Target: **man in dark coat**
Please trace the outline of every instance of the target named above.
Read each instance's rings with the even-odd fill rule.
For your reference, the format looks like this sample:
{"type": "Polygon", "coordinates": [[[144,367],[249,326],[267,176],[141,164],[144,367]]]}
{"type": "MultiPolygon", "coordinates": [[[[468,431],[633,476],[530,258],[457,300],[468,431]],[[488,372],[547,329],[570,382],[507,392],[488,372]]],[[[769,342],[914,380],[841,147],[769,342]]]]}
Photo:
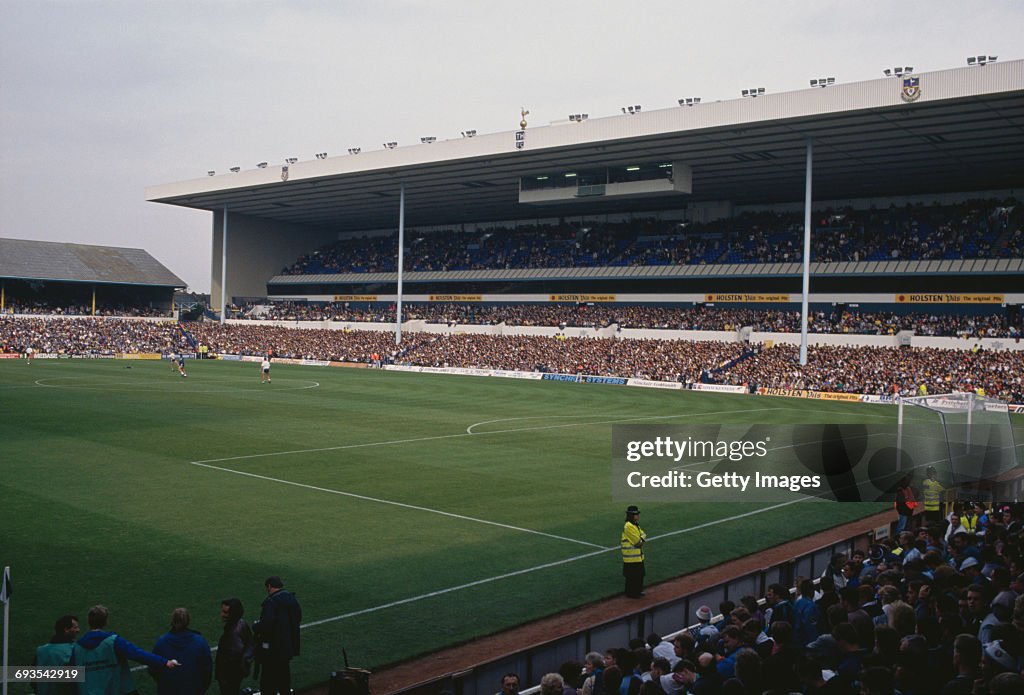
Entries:
{"type": "Polygon", "coordinates": [[[260,683],[261,695],[290,695],[290,660],[300,653],[300,639],[301,608],[293,593],[284,589],[283,582],[279,576],[271,576],[266,579],[265,585],[268,596],[263,602],[260,619],[254,626],[261,668],[260,683]]]}

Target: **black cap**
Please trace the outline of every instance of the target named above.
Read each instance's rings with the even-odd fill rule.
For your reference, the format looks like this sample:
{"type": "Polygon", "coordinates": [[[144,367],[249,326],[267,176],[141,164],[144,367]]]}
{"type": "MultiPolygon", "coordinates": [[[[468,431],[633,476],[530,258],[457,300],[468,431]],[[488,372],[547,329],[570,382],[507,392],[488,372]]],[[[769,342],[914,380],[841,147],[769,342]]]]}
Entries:
{"type": "Polygon", "coordinates": [[[630,505],[626,510],[626,514],[639,514],[640,512],[639,508],[638,507],[634,505],[630,505]]]}

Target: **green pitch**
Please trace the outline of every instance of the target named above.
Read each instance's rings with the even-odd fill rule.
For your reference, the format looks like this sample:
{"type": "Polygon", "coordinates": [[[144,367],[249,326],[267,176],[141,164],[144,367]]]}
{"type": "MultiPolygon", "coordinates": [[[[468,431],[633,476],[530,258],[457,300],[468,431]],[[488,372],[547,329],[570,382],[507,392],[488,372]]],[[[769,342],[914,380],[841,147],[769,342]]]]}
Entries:
{"type": "MultiPolygon", "coordinates": [[[[165,630],[174,607],[188,607],[195,627],[216,645],[220,599],[241,597],[249,620],[258,616],[265,576],[280,574],[305,611],[302,654],[292,665],[296,688],[324,681],[345,647],[354,665],[377,667],[620,593],[623,585],[617,547],[625,505],[611,499],[611,427],[617,423],[798,423],[852,421],[895,415],[892,408],[607,386],[274,365],[271,384],[261,386],[258,364],[190,362],[185,380],[166,362],[0,360],[0,459],[0,565],[12,566],[11,664],[29,664],[36,646],[48,640],[54,618],[70,611],[84,620],[89,606],[101,602],[112,610],[111,628],[147,650],[165,630]]],[[[773,508],[751,504],[700,503],[694,492],[685,504],[643,504],[642,524],[653,539],[648,548],[648,583],[684,574],[884,509],[880,504],[805,503],[773,508]]]]}

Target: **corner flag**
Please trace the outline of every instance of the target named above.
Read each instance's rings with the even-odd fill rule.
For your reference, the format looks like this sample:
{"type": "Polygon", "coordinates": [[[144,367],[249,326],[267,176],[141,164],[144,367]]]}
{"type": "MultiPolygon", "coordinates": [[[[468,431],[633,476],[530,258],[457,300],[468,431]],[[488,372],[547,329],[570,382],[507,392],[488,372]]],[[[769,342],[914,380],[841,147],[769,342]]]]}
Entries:
{"type": "Polygon", "coordinates": [[[10,566],[4,566],[2,582],[0,585],[0,601],[3,605],[3,632],[2,655],[2,671],[0,671],[3,675],[2,684],[2,695],[8,695],[8,681],[7,677],[8,663],[9,623],[9,613],[10,607],[9,603],[12,593],[10,577],[10,566]]]}

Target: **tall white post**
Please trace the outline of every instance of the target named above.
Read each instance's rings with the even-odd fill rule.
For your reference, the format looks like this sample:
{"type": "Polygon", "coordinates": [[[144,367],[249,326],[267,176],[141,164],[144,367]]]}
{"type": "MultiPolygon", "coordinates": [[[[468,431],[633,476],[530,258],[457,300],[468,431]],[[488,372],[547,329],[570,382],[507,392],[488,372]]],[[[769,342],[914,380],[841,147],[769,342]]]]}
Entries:
{"type": "Polygon", "coordinates": [[[396,345],[400,345],[401,340],[402,306],[403,296],[404,244],[405,191],[404,183],[400,184],[400,203],[399,218],[398,241],[398,260],[397,291],[396,314],[396,332],[395,337],[396,345]]]}
{"type": "Polygon", "coordinates": [[[809,135],[806,139],[806,172],[804,222],[803,280],[802,288],[800,362],[803,367],[807,364],[808,319],[810,259],[811,251],[811,216],[812,194],[813,146],[813,140],[809,135]]]}
{"type": "Polygon", "coordinates": [[[897,435],[896,444],[896,470],[898,471],[902,470],[902,443],[903,435],[904,413],[904,404],[902,398],[899,398],[898,405],[897,435]]]}
{"type": "Polygon", "coordinates": [[[221,285],[221,308],[220,325],[224,324],[227,310],[226,297],[227,254],[228,228],[228,209],[225,205],[223,209],[222,230],[222,262],[221,285]]]}

